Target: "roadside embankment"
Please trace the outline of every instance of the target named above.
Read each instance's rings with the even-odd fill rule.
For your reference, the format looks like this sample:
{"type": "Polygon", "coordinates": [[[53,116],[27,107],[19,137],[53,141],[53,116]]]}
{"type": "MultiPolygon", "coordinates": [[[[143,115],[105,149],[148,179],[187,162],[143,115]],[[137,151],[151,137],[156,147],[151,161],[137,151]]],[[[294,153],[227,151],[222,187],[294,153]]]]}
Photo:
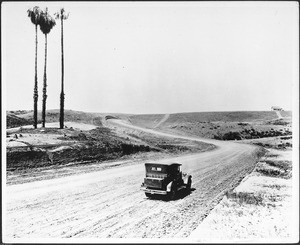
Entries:
{"type": "Polygon", "coordinates": [[[200,242],[288,242],[295,241],[293,236],[295,233],[293,222],[295,218],[293,212],[294,209],[292,199],[292,151],[282,151],[270,149],[266,155],[260,160],[252,173],[243,179],[239,186],[232,190],[227,192],[222,200],[211,212],[205,220],[201,223],[197,229],[192,232],[189,238],[193,241],[200,242]]]}
{"type": "MultiPolygon", "coordinates": [[[[185,154],[197,153],[214,149],[214,145],[201,142],[182,139],[170,138],[139,131],[140,130],[117,129],[80,123],[68,122],[66,128],[62,129],[56,128],[58,127],[33,129],[30,125],[7,130],[6,151],[7,183],[11,183],[20,182],[20,177],[22,177],[22,181],[33,180],[30,176],[35,175],[42,176],[42,172],[54,170],[57,171],[65,166],[80,166],[93,165],[91,168],[87,167],[84,171],[93,171],[95,164],[108,167],[107,162],[119,159],[124,166],[133,163],[135,159],[153,159],[157,157],[167,157],[185,154]]],[[[43,178],[54,177],[48,175],[43,178]]],[[[77,170],[71,172],[77,173],[77,170]]]]}

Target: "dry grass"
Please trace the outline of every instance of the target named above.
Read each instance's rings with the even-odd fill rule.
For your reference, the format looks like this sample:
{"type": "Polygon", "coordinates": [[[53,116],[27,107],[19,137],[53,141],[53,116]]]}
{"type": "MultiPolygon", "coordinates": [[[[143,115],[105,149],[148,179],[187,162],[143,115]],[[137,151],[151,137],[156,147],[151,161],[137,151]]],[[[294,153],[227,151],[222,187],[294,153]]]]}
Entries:
{"type": "MultiPolygon", "coordinates": [[[[160,129],[164,131],[169,131],[208,138],[227,140],[236,140],[282,136],[286,136],[290,134],[291,124],[289,119],[281,119],[286,121],[287,125],[273,125],[276,121],[277,115],[274,111],[236,111],[234,112],[209,112],[187,113],[182,113],[170,114],[166,121],[160,125],[160,129]]],[[[136,115],[112,113],[113,114],[97,113],[88,113],[70,110],[65,110],[65,121],[69,121],[92,124],[98,126],[106,124],[106,118],[120,118],[135,125],[148,128],[154,128],[164,118],[165,114],[152,114],[136,115]]],[[[32,111],[23,111],[21,112],[8,112],[9,117],[8,120],[8,128],[28,124],[29,121],[32,121],[32,111]]],[[[59,118],[59,110],[47,110],[46,120],[48,123],[53,122],[58,122],[59,118]]],[[[291,147],[291,142],[285,142],[281,147],[291,147]]],[[[291,116],[291,112],[285,112],[286,115],[291,116]]],[[[37,118],[41,118],[40,113],[37,118]]]]}
{"type": "MultiPolygon", "coordinates": [[[[292,188],[291,172],[292,166],[291,161],[287,160],[275,160],[271,158],[282,158],[278,150],[272,150],[266,154],[264,162],[260,162],[252,173],[243,180],[234,190],[228,191],[223,199],[214,209],[195,231],[190,235],[191,241],[204,242],[270,242],[274,241],[279,242],[295,242],[295,238],[296,234],[293,233],[293,227],[292,188]]],[[[283,152],[283,156],[287,156],[287,152],[283,152]]]]}
{"type": "MultiPolygon", "coordinates": [[[[68,121],[72,122],[92,124],[98,126],[102,126],[102,122],[104,117],[104,114],[98,113],[91,113],[69,110],[65,110],[64,118],[66,122],[68,121]]],[[[9,111],[11,112],[7,112],[7,128],[17,127],[20,126],[27,125],[31,125],[33,122],[33,111],[9,111]]],[[[46,125],[47,127],[47,123],[59,122],[59,118],[60,114],[59,110],[48,110],[46,113],[46,125]]],[[[41,113],[39,110],[38,115],[38,123],[41,123],[41,113]]]]}
{"type": "Polygon", "coordinates": [[[183,113],[171,114],[167,122],[171,123],[176,122],[221,122],[252,122],[258,120],[270,120],[275,119],[277,118],[277,114],[273,111],[235,111],[229,112],[231,111],[225,112],[209,112],[183,113]]]}
{"type": "Polygon", "coordinates": [[[226,197],[229,199],[231,199],[241,204],[246,203],[246,204],[263,205],[263,195],[260,193],[257,194],[245,192],[237,192],[229,191],[226,193],[226,197]]]}
{"type": "Polygon", "coordinates": [[[264,175],[272,177],[285,178],[291,178],[292,176],[292,163],[291,161],[277,160],[267,160],[264,162],[259,162],[255,169],[255,171],[264,175]]]}

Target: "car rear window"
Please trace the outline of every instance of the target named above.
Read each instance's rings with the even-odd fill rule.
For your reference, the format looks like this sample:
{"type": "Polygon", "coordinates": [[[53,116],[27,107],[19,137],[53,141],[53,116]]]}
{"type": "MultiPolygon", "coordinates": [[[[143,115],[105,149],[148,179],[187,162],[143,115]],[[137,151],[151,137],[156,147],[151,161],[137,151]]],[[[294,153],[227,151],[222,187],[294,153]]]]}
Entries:
{"type": "Polygon", "coordinates": [[[156,167],[152,166],[151,169],[153,171],[157,171],[161,172],[162,170],[162,168],[160,167],[156,167]]]}
{"type": "Polygon", "coordinates": [[[167,172],[167,166],[154,164],[153,165],[151,164],[147,164],[146,167],[146,173],[148,173],[163,174],[167,172]]]}

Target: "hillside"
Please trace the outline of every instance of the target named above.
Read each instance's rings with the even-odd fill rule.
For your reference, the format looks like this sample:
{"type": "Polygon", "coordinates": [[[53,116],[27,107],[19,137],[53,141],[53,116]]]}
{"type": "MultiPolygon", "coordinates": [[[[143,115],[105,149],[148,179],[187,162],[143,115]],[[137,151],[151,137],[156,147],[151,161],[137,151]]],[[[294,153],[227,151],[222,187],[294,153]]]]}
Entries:
{"type": "MultiPolygon", "coordinates": [[[[101,122],[103,114],[99,113],[90,113],[71,110],[65,110],[65,115],[64,113],[65,121],[67,121],[78,122],[92,124],[97,126],[101,126],[102,124],[101,122]]],[[[8,111],[7,114],[7,128],[16,127],[18,126],[29,125],[33,123],[32,119],[33,117],[33,111],[8,111]]],[[[56,110],[48,110],[46,114],[46,123],[58,122],[59,120],[59,111],[58,109],[56,110]]],[[[38,123],[41,123],[41,117],[42,119],[41,111],[39,111],[38,114],[38,123]]]]}
{"type": "Polygon", "coordinates": [[[167,132],[188,135],[193,135],[207,138],[211,138],[221,140],[236,140],[262,138],[291,135],[291,127],[292,121],[291,117],[292,113],[289,111],[280,112],[282,118],[279,118],[275,111],[236,111],[232,112],[204,112],[167,114],[165,115],[160,114],[152,115],[133,115],[129,116],[129,121],[133,124],[143,127],[152,128],[167,132]]]}
{"type": "Polygon", "coordinates": [[[139,115],[132,115],[128,117],[128,120],[134,125],[141,126],[147,128],[154,128],[164,116],[164,114],[143,114],[139,115]]]}
{"type": "Polygon", "coordinates": [[[12,114],[8,114],[7,117],[6,122],[7,124],[7,128],[17,127],[25,125],[29,125],[32,124],[32,120],[30,119],[25,119],[16,115],[12,114]]]}
{"type": "MultiPolygon", "coordinates": [[[[211,138],[225,140],[235,140],[291,135],[292,113],[288,111],[279,112],[283,118],[279,118],[275,111],[244,111],[222,112],[202,112],[186,113],[164,114],[140,114],[134,115],[130,114],[110,113],[92,113],[69,110],[65,110],[65,122],[71,122],[87,124],[98,126],[107,126],[107,120],[116,118],[125,121],[134,125],[146,128],[153,128],[164,131],[190,135],[194,135],[206,138],[211,138]]],[[[7,113],[7,128],[28,125],[32,125],[32,111],[11,111],[7,113]]],[[[59,110],[48,110],[46,117],[46,126],[59,121],[59,110]]],[[[40,111],[38,117],[41,118],[40,111]]]]}
{"type": "Polygon", "coordinates": [[[110,118],[121,118],[128,122],[128,115],[117,114],[86,113],[77,111],[67,110],[65,114],[65,129],[58,129],[59,114],[59,110],[48,110],[46,118],[46,128],[42,128],[39,124],[37,129],[33,129],[32,123],[32,111],[11,111],[7,113],[7,127],[6,136],[7,158],[7,168],[11,171],[30,168],[47,167],[55,165],[63,165],[71,162],[76,163],[82,163],[101,162],[114,159],[124,158],[138,154],[173,155],[186,153],[206,151],[214,148],[212,145],[198,142],[194,143],[187,141],[170,139],[163,137],[155,137],[150,134],[141,133],[134,130],[127,130],[123,129],[119,130],[114,126],[110,126],[106,121],[110,118]]]}
{"type": "MultiPolygon", "coordinates": [[[[278,117],[275,111],[235,111],[229,112],[223,111],[225,112],[204,112],[180,113],[170,114],[166,121],[162,122],[163,126],[184,123],[202,123],[225,122],[256,122],[274,120],[278,118],[278,117]]],[[[165,114],[136,114],[104,113],[93,113],[70,110],[65,110],[65,121],[80,122],[101,126],[106,116],[114,116],[130,122],[134,125],[140,126],[148,128],[153,128],[164,118],[165,114]]],[[[31,124],[33,115],[33,111],[7,111],[7,126],[8,128],[31,124]]],[[[48,110],[46,114],[46,122],[59,122],[59,109],[56,110],[48,110]]],[[[281,111],[281,116],[290,118],[292,115],[291,111],[281,111]]],[[[38,114],[39,122],[41,122],[41,113],[39,110],[38,114]]]]}
{"type": "MultiPolygon", "coordinates": [[[[274,120],[278,117],[275,111],[235,111],[229,112],[225,111],[223,112],[202,112],[186,113],[182,113],[170,114],[169,118],[164,122],[164,125],[170,125],[176,123],[176,124],[185,123],[196,123],[225,122],[250,122],[261,121],[274,120]]],[[[151,127],[155,125],[157,122],[163,118],[164,114],[146,114],[142,115],[135,115],[129,116],[130,121],[135,125],[151,127]]],[[[292,114],[291,111],[283,111],[281,113],[283,117],[291,117],[292,114]]]]}

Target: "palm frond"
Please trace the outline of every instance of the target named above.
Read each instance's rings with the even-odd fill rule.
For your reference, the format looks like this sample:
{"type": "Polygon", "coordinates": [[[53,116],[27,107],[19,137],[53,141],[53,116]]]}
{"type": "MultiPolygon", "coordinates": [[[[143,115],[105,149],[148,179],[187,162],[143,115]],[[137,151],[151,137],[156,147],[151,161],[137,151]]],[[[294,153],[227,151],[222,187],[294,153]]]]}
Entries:
{"type": "Polygon", "coordinates": [[[61,19],[65,20],[68,19],[69,15],[69,12],[67,15],[64,8],[61,8],[59,12],[57,12],[54,14],[56,19],[61,19]]]}
{"type": "Polygon", "coordinates": [[[41,9],[37,6],[33,7],[32,9],[28,9],[27,11],[28,17],[30,17],[32,23],[36,25],[39,25],[40,18],[42,10],[41,12],[41,9]]]}
{"type": "Polygon", "coordinates": [[[47,8],[46,9],[45,11],[42,11],[40,18],[40,28],[43,33],[43,34],[47,35],[56,24],[55,19],[51,16],[50,15],[47,8]]]}

